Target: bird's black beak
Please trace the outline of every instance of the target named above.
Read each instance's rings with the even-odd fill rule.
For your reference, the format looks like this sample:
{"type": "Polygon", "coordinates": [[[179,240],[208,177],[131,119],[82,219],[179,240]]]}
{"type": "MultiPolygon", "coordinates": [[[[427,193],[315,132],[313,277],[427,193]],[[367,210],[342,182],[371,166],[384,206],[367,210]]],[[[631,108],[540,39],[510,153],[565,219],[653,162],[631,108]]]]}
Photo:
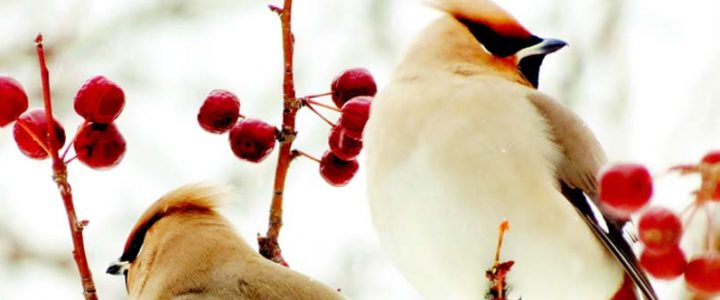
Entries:
{"type": "Polygon", "coordinates": [[[533,87],[537,88],[539,83],[539,69],[544,59],[545,55],[552,53],[561,49],[567,45],[567,43],[561,40],[555,39],[542,39],[540,42],[522,49],[515,54],[519,70],[533,87]]]}
{"type": "Polygon", "coordinates": [[[516,54],[518,61],[521,61],[525,58],[533,56],[541,55],[543,56],[557,51],[563,48],[569,44],[561,40],[557,39],[545,39],[540,42],[534,45],[525,48],[520,50],[516,54]]]}

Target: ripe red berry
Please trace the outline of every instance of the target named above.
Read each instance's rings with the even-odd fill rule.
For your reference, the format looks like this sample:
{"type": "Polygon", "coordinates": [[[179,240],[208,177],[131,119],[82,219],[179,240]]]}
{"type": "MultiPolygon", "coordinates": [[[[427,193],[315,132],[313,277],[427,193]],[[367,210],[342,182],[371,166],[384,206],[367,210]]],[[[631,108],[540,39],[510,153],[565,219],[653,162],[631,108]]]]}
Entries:
{"type": "Polygon", "coordinates": [[[265,159],[272,151],[276,142],[276,128],[263,121],[255,119],[245,119],[236,123],[230,131],[229,138],[231,148],[233,152],[238,158],[252,162],[258,163],[265,159]]]}
{"type": "Polygon", "coordinates": [[[664,253],[658,253],[651,251],[643,250],[640,259],[640,265],[652,276],[659,279],[672,279],[682,275],[686,267],[686,260],[684,252],[677,245],[664,253]]]}
{"type": "Polygon", "coordinates": [[[717,151],[712,151],[707,153],[701,160],[701,163],[710,164],[720,163],[720,150],[715,150],[717,151]]]}
{"type": "Polygon", "coordinates": [[[359,163],[354,159],[345,161],[341,159],[331,151],[328,150],[324,153],[320,162],[320,173],[323,179],[331,185],[336,186],[345,186],[354,176],[359,168],[359,163]]]}
{"type": "Polygon", "coordinates": [[[677,247],[682,235],[682,223],[679,217],[673,212],[665,208],[654,207],[644,212],[640,219],[638,227],[640,239],[646,247],[646,251],[652,251],[658,253],[666,252],[674,247],[677,247]]]}
{"type": "Polygon", "coordinates": [[[369,117],[371,103],[372,97],[366,96],[358,96],[348,101],[342,106],[340,119],[338,120],[338,124],[342,129],[346,136],[360,141],[362,138],[363,131],[369,117]]]}
{"type": "Polygon", "coordinates": [[[605,171],[601,176],[599,194],[603,211],[620,218],[629,218],[630,215],[644,206],[649,201],[653,191],[652,184],[652,179],[650,174],[646,167],[638,164],[618,164],[605,171]]]}
{"type": "MultiPolygon", "coordinates": [[[[720,165],[720,151],[713,151],[708,153],[703,157],[701,161],[701,165],[713,166],[717,166],[720,165]]],[[[720,183],[716,184],[715,189],[712,196],[711,197],[712,200],[716,201],[720,201],[720,183]]]]}
{"type": "Polygon", "coordinates": [[[349,100],[358,96],[374,96],[378,90],[374,79],[367,69],[363,68],[352,68],[343,72],[336,77],[331,84],[332,98],[337,107],[341,107],[349,100]]]}
{"type": "Polygon", "coordinates": [[[84,127],[80,128],[74,143],[74,148],[77,154],[77,158],[86,165],[94,169],[99,169],[110,168],[118,164],[122,159],[126,151],[126,142],[114,123],[105,124],[97,123],[87,123],[84,127]]]}
{"type": "Polygon", "coordinates": [[[701,255],[690,260],[685,271],[685,280],[689,288],[694,291],[705,296],[720,295],[720,253],[716,252],[712,252],[701,255]]]}
{"type": "Polygon", "coordinates": [[[328,142],[330,150],[339,158],[343,160],[350,160],[358,156],[363,146],[363,141],[353,139],[345,136],[344,131],[340,126],[335,126],[331,131],[328,142]]]}
{"type": "Polygon", "coordinates": [[[223,90],[214,90],[209,93],[199,111],[197,118],[201,127],[207,131],[213,133],[223,133],[232,128],[239,118],[240,104],[238,97],[229,91],[223,90]]]}
{"type": "MultiPolygon", "coordinates": [[[[23,127],[23,125],[33,132],[45,145],[48,134],[47,127],[47,123],[44,109],[38,108],[24,113],[19,117],[13,128],[13,132],[14,138],[21,152],[27,156],[36,159],[44,159],[48,157],[48,154],[23,127]]],[[[66,138],[64,129],[58,121],[53,119],[54,132],[53,139],[57,149],[61,148],[64,144],[66,138]]]]}
{"type": "Polygon", "coordinates": [[[0,75],[0,127],[3,127],[15,120],[24,112],[28,109],[28,98],[21,84],[9,76],[0,75]]]}
{"type": "Polygon", "coordinates": [[[117,118],[124,108],[125,102],[125,98],[123,90],[117,85],[103,76],[94,76],[86,81],[75,96],[74,107],[75,111],[87,121],[106,124],[111,122],[117,118]]]}

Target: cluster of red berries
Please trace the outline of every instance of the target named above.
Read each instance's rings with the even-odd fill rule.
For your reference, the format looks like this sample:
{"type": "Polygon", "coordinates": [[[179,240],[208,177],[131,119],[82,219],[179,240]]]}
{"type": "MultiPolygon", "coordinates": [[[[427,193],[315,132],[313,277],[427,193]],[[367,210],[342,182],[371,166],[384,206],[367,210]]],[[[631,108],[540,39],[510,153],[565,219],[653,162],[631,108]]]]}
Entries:
{"type": "Polygon", "coordinates": [[[209,93],[201,107],[197,116],[197,120],[202,128],[209,132],[217,134],[221,134],[229,131],[229,141],[231,149],[236,156],[241,159],[256,163],[261,162],[271,153],[275,146],[278,135],[278,130],[273,126],[259,119],[246,118],[240,114],[240,102],[237,96],[231,92],[224,90],[214,90],[209,93]]]}
{"type": "MultiPolygon", "coordinates": [[[[601,208],[606,212],[619,218],[629,219],[635,212],[641,212],[638,226],[639,238],[644,247],[640,256],[640,265],[652,276],[659,279],[672,279],[684,274],[686,284],[692,291],[705,296],[720,295],[720,249],[712,249],[713,245],[710,241],[706,246],[707,252],[692,257],[688,262],[680,243],[683,233],[683,222],[678,214],[666,208],[658,207],[643,208],[651,199],[653,188],[651,175],[645,166],[634,164],[620,164],[612,167],[603,173],[600,180],[600,194],[601,208]]],[[[720,150],[705,155],[699,164],[674,167],[670,170],[679,171],[683,174],[697,173],[701,174],[702,186],[696,193],[692,208],[697,209],[701,206],[711,202],[720,202],[720,150]]],[[[708,226],[708,236],[714,237],[712,226],[708,226]]]]}
{"type": "MultiPolygon", "coordinates": [[[[333,127],[329,136],[329,150],[325,152],[319,162],[321,175],[330,185],[339,186],[347,184],[357,172],[359,165],[356,159],[362,148],[362,134],[369,115],[371,101],[377,90],[374,79],[366,69],[356,68],[344,71],[333,80],[330,93],[300,98],[300,105],[308,107],[319,114],[312,105],[316,105],[339,111],[341,115],[336,124],[329,121],[333,127]],[[330,94],[336,107],[317,102],[312,99],[330,94]]],[[[238,158],[256,163],[261,162],[272,152],[277,141],[282,139],[280,130],[262,120],[247,118],[240,114],[240,101],[233,93],[223,90],[213,90],[205,99],[197,115],[198,124],[208,132],[219,134],[229,131],[229,141],[232,151],[238,158]]]]}
{"type": "MultiPolygon", "coordinates": [[[[74,102],[74,110],[86,120],[78,130],[72,142],[78,160],[91,168],[100,169],[112,167],[118,164],[122,159],[126,150],[126,143],[113,121],[120,115],[125,103],[124,94],[121,88],[111,81],[102,76],[95,76],[86,81],[77,93],[74,102]]],[[[28,97],[20,83],[10,77],[0,75],[0,127],[15,121],[13,132],[16,143],[22,153],[31,158],[38,159],[46,159],[50,154],[50,148],[47,143],[54,143],[52,149],[59,149],[64,146],[66,139],[65,131],[62,125],[52,117],[53,129],[52,135],[48,133],[48,120],[44,109],[38,108],[28,111],[28,97]]]]}
{"type": "MultiPolygon", "coordinates": [[[[330,184],[336,186],[346,185],[355,175],[359,167],[357,157],[361,151],[363,146],[362,138],[364,129],[369,117],[371,102],[377,91],[376,83],[369,71],[363,68],[353,68],[343,72],[334,79],[331,85],[332,102],[340,109],[341,115],[330,131],[328,141],[329,149],[324,153],[320,162],[320,175],[330,184]]],[[[309,101],[306,105],[313,105],[309,101]]]]}

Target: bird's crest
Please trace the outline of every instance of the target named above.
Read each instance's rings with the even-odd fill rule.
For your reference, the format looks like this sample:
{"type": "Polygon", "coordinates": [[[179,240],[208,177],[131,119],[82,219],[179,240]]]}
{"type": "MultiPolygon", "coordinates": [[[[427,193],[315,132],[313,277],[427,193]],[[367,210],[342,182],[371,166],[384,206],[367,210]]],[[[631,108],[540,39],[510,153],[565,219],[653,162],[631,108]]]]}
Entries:
{"type": "Polygon", "coordinates": [[[165,216],[176,213],[186,212],[213,213],[217,207],[219,207],[222,199],[229,193],[227,188],[215,185],[207,184],[189,184],[170,192],[163,196],[153,204],[145,211],[131,231],[125,244],[122,256],[120,258],[120,262],[132,262],[136,258],[144,240],[147,231],[158,221],[165,216]]]}
{"type": "Polygon", "coordinates": [[[429,5],[445,12],[462,21],[480,24],[486,26],[496,33],[507,38],[516,38],[523,39],[531,37],[533,35],[509,13],[503,9],[491,0],[426,0],[429,5]]]}

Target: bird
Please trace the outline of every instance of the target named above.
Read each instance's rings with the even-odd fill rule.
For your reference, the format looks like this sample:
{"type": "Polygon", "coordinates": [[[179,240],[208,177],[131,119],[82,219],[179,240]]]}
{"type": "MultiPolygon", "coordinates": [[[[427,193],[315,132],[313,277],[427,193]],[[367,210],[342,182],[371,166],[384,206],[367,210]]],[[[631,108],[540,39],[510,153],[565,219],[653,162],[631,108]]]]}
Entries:
{"type": "Polygon", "coordinates": [[[506,219],[512,228],[505,236],[501,256],[515,262],[507,276],[507,299],[656,299],[657,295],[638,263],[631,245],[623,235],[625,222],[603,214],[597,206],[597,174],[606,161],[606,155],[591,129],[569,108],[538,90],[540,67],[546,55],[566,47],[565,41],[533,35],[509,13],[490,0],[434,0],[429,3],[443,14],[421,31],[400,60],[387,83],[375,96],[365,132],[367,192],[372,220],[382,247],[409,282],[427,299],[484,299],[491,294],[485,272],[493,266],[499,225],[506,219]]]}
{"type": "Polygon", "coordinates": [[[107,269],[107,274],[124,275],[129,299],[345,299],[339,291],[305,275],[265,259],[250,247],[236,232],[230,222],[216,210],[222,201],[228,197],[228,189],[218,185],[204,183],[185,185],[164,195],[145,211],[132,229],[120,258],[107,269]]]}

